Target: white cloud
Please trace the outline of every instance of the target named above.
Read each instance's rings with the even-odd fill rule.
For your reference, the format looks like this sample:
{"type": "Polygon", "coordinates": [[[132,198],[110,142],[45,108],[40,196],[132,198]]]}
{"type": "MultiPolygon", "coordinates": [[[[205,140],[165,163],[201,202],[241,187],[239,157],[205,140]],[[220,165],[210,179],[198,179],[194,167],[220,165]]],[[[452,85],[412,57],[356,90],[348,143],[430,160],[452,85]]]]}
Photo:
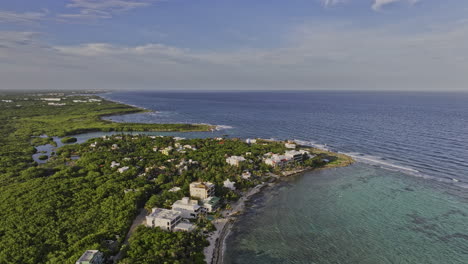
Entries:
{"type": "Polygon", "coordinates": [[[347,0],[321,0],[322,4],[326,7],[328,7],[341,3],[345,2],[347,0]]]}
{"type": "Polygon", "coordinates": [[[36,22],[45,18],[47,14],[44,12],[29,12],[21,13],[6,11],[1,11],[0,9],[0,23],[31,23],[36,22]]]}
{"type": "Polygon", "coordinates": [[[289,44],[280,48],[244,49],[219,52],[185,49],[156,43],[136,46],[122,46],[105,43],[92,43],[68,46],[49,46],[42,43],[36,34],[28,32],[23,33],[5,32],[0,34],[0,77],[3,89],[12,88],[74,89],[91,88],[116,89],[147,89],[151,88],[168,89],[250,89],[430,89],[434,90],[449,89],[468,89],[468,24],[462,24],[420,33],[404,34],[396,28],[378,27],[363,29],[346,25],[314,24],[299,26],[287,38],[289,44]]]}
{"type": "Polygon", "coordinates": [[[74,13],[60,14],[59,17],[62,18],[74,18],[78,19],[99,18],[111,18],[113,14],[151,5],[155,1],[153,0],[144,1],[138,0],[71,0],[71,3],[65,5],[69,8],[74,9],[78,9],[78,12],[74,13]]]}
{"type": "Polygon", "coordinates": [[[375,0],[373,6],[372,4],[372,9],[376,10],[377,11],[381,10],[385,5],[387,5],[398,2],[406,2],[412,5],[419,1],[420,0],[375,0]]]}

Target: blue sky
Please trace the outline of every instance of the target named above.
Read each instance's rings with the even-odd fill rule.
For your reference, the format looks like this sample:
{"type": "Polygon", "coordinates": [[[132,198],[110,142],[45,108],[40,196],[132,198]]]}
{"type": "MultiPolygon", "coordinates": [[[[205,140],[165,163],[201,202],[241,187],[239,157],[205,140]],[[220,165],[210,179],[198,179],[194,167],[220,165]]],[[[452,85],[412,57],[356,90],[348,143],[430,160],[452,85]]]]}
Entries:
{"type": "Polygon", "coordinates": [[[268,1],[228,0],[145,0],[16,0],[0,2],[0,67],[1,89],[248,89],[411,90],[468,90],[468,21],[468,2],[457,0],[272,0],[268,1]]]}

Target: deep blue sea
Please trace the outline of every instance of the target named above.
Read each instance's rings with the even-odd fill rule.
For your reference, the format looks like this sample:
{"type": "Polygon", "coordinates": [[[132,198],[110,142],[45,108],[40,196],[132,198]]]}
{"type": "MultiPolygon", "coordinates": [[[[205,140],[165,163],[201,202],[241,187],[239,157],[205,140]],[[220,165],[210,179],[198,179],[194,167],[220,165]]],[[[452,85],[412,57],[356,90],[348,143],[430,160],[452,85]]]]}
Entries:
{"type": "Polygon", "coordinates": [[[113,121],[160,123],[205,123],[218,125],[220,130],[215,132],[185,134],[190,137],[227,135],[231,137],[254,138],[294,139],[304,143],[346,153],[360,161],[351,167],[309,173],[292,178],[259,196],[236,226],[227,242],[225,263],[468,263],[468,93],[356,92],[315,92],[112,92],[101,96],[109,99],[153,110],[151,113],[109,117],[113,121]]]}

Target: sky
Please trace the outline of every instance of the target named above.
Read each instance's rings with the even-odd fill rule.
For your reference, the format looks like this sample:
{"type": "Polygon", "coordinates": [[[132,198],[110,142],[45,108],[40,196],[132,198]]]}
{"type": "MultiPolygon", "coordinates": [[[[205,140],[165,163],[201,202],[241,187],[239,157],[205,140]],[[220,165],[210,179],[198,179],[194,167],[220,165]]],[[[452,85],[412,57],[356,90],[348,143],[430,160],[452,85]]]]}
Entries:
{"type": "Polygon", "coordinates": [[[355,90],[468,91],[468,1],[457,0],[140,0],[0,0],[0,90],[34,89],[59,90],[65,89],[147,90],[355,90]]]}

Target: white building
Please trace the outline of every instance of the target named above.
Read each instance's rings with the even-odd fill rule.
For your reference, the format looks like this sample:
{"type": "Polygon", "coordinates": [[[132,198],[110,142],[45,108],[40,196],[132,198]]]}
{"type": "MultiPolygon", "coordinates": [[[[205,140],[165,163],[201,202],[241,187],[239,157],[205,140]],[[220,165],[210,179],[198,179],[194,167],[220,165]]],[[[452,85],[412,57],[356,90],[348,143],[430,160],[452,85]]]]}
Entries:
{"type": "Polygon", "coordinates": [[[96,147],[98,143],[96,142],[93,143],[92,144],[91,142],[90,147],[95,148],[96,147]]]}
{"type": "Polygon", "coordinates": [[[55,102],[61,101],[61,98],[41,98],[41,100],[46,101],[57,101],[55,102]]]}
{"type": "Polygon", "coordinates": [[[285,143],[285,147],[289,149],[295,149],[296,148],[296,144],[290,143],[285,143]]]}
{"type": "Polygon", "coordinates": [[[183,218],[190,219],[194,219],[198,217],[199,215],[204,213],[204,211],[202,207],[198,205],[198,201],[196,200],[192,200],[191,201],[189,197],[185,197],[180,200],[176,201],[172,206],[172,210],[181,212],[181,217],[183,218]]]}
{"type": "Polygon", "coordinates": [[[174,231],[193,232],[191,231],[195,230],[195,225],[190,223],[182,222],[181,222],[174,227],[174,231]]]}
{"type": "Polygon", "coordinates": [[[228,179],[223,182],[224,187],[230,189],[230,190],[234,190],[236,189],[235,184],[235,182],[232,182],[228,179]]]}
{"type": "Polygon", "coordinates": [[[181,188],[179,187],[174,187],[168,190],[170,192],[177,192],[181,190],[181,188]]]}
{"type": "Polygon", "coordinates": [[[243,179],[249,179],[251,177],[251,173],[248,171],[244,171],[241,176],[243,179]]]}
{"type": "Polygon", "coordinates": [[[182,212],[165,209],[159,208],[153,208],[151,213],[147,216],[146,217],[146,226],[151,227],[159,227],[164,230],[170,231],[174,230],[175,226],[182,220],[181,213],[182,212]]]}
{"type": "Polygon", "coordinates": [[[174,147],[171,146],[167,147],[159,151],[165,155],[168,155],[172,152],[173,148],[174,147]]]}
{"type": "Polygon", "coordinates": [[[119,167],[120,165],[120,163],[113,161],[112,160],[110,167],[110,168],[119,167]]]}
{"type": "Polygon", "coordinates": [[[257,142],[257,140],[256,139],[252,139],[248,138],[247,140],[246,138],[246,143],[249,144],[256,144],[257,142]]]}
{"type": "Polygon", "coordinates": [[[226,160],[227,163],[233,166],[239,166],[239,163],[245,161],[245,158],[241,156],[230,156],[232,157],[228,157],[226,160]]]}
{"type": "Polygon", "coordinates": [[[285,156],[286,156],[291,159],[297,162],[302,162],[304,157],[304,153],[305,154],[309,153],[306,151],[302,151],[290,150],[285,152],[285,156]]]}
{"type": "Polygon", "coordinates": [[[115,150],[119,148],[117,144],[113,144],[111,147],[112,150],[115,150]]]}
{"type": "Polygon", "coordinates": [[[283,166],[287,164],[291,161],[291,158],[287,156],[283,155],[276,154],[272,154],[271,156],[265,159],[264,160],[265,164],[275,167],[278,166],[283,166]]]}
{"type": "Polygon", "coordinates": [[[97,250],[87,250],[76,262],[75,264],[100,264],[104,263],[104,260],[103,253],[97,250]]]}
{"type": "Polygon", "coordinates": [[[203,206],[207,212],[213,212],[217,209],[220,198],[216,197],[210,197],[203,200],[203,206]]]}
{"type": "Polygon", "coordinates": [[[215,186],[213,183],[207,182],[194,182],[190,184],[190,196],[196,198],[203,200],[209,197],[214,196],[215,192],[215,186]]]}
{"type": "Polygon", "coordinates": [[[118,170],[119,173],[123,173],[129,169],[129,167],[127,166],[120,168],[118,170]]]}

